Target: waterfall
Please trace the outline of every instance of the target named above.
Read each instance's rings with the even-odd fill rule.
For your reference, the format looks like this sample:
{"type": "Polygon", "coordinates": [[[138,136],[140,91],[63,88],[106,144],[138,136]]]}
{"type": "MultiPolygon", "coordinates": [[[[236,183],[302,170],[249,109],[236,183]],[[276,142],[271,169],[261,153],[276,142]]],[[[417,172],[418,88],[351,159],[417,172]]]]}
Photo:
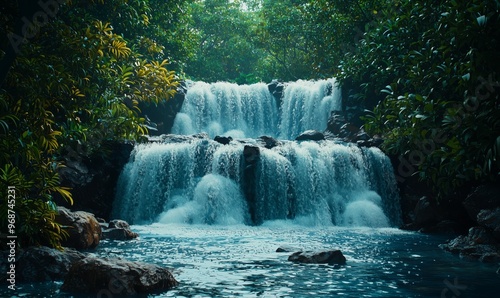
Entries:
{"type": "Polygon", "coordinates": [[[283,141],[281,145],[268,149],[250,141],[233,141],[226,146],[206,138],[193,138],[181,142],[138,144],[120,177],[114,207],[113,216],[127,220],[132,223],[168,222],[218,224],[260,224],[269,220],[294,220],[314,225],[345,225],[381,227],[398,225],[400,220],[399,201],[394,176],[390,171],[391,167],[389,159],[377,148],[360,148],[354,145],[336,143],[332,141],[307,142],[283,141]],[[248,158],[244,153],[249,148],[255,151],[253,158],[248,158]]]}
{"type": "Polygon", "coordinates": [[[282,97],[277,100],[270,93],[266,84],[260,83],[249,85],[240,85],[224,82],[210,84],[203,82],[196,82],[189,87],[181,111],[177,115],[172,129],[172,133],[186,135],[205,132],[210,136],[223,135],[230,136],[234,138],[255,137],[265,135],[288,140],[294,139],[305,130],[315,130],[322,131],[326,129],[327,121],[331,111],[341,110],[340,90],[336,88],[334,79],[314,81],[301,81],[287,83],[284,88],[282,97]]]}

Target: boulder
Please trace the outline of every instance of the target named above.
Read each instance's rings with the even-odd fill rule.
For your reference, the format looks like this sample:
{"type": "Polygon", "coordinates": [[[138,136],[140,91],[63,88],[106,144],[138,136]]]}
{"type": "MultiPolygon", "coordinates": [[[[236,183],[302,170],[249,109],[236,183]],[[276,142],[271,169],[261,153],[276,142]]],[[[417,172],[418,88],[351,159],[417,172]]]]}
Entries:
{"type": "Polygon", "coordinates": [[[296,252],[301,250],[295,247],[284,245],[285,246],[281,246],[276,249],[276,252],[280,252],[278,253],[285,252],[296,252]]]}
{"type": "Polygon", "coordinates": [[[491,231],[493,236],[498,240],[496,241],[500,241],[500,208],[498,208],[494,210],[486,209],[480,211],[477,216],[477,220],[478,224],[484,227],[485,227],[491,231]]]}
{"type": "Polygon", "coordinates": [[[215,141],[221,144],[226,145],[228,144],[233,140],[232,137],[228,136],[230,137],[222,136],[217,136],[214,138],[214,142],[215,141]]]}
{"type": "Polygon", "coordinates": [[[88,257],[74,263],[64,281],[60,290],[71,293],[86,293],[100,296],[106,295],[109,297],[114,296],[135,295],[168,290],[178,285],[178,283],[170,272],[165,268],[155,265],[138,262],[134,262],[117,259],[103,259],[88,257]]]}
{"type": "Polygon", "coordinates": [[[428,227],[435,224],[439,222],[439,213],[437,208],[433,201],[428,198],[424,196],[420,198],[415,207],[414,212],[415,215],[414,222],[415,225],[420,228],[424,227],[428,227]]]}
{"type": "Polygon", "coordinates": [[[271,149],[281,144],[280,143],[280,142],[272,137],[268,136],[260,136],[259,138],[260,142],[265,148],[270,149],[271,149]]]}
{"type": "Polygon", "coordinates": [[[67,248],[63,251],[43,246],[39,247],[30,247],[20,252],[18,262],[18,275],[20,279],[25,282],[39,282],[57,280],[63,280],[68,273],[71,267],[73,262],[85,258],[85,255],[71,248],[67,248]]]}
{"type": "Polygon", "coordinates": [[[71,188],[74,201],[74,205],[71,205],[59,196],[55,196],[56,204],[65,207],[89,212],[101,218],[108,219],[112,209],[112,205],[115,194],[118,178],[124,166],[128,161],[131,153],[134,147],[133,143],[120,143],[112,141],[106,141],[101,144],[101,150],[89,155],[88,150],[84,145],[79,145],[74,148],[66,145],[61,157],[66,166],[58,169],[62,186],[71,188]]]}
{"type": "Polygon", "coordinates": [[[463,204],[469,216],[473,221],[477,221],[477,216],[481,210],[486,209],[492,210],[500,207],[500,186],[494,185],[481,185],[476,188],[468,195],[463,204]]]}
{"type": "Polygon", "coordinates": [[[245,145],[243,150],[244,160],[247,165],[253,164],[257,162],[260,156],[260,151],[259,147],[254,146],[250,145],[245,145]]]}
{"type": "Polygon", "coordinates": [[[87,212],[81,211],[72,212],[68,209],[63,207],[58,207],[58,214],[56,217],[57,222],[64,226],[65,230],[69,233],[69,237],[62,242],[63,246],[79,249],[91,249],[96,247],[100,241],[102,231],[99,223],[93,214],[87,212]]]}
{"type": "Polygon", "coordinates": [[[439,245],[439,247],[454,254],[458,254],[461,258],[474,259],[484,262],[496,262],[500,261],[500,245],[495,240],[489,231],[483,227],[472,227],[469,231],[468,235],[462,235],[448,242],[448,243],[439,245]]]}
{"type": "Polygon", "coordinates": [[[272,80],[271,83],[268,84],[268,89],[269,91],[273,96],[276,100],[280,100],[283,94],[283,89],[284,91],[285,84],[277,80],[272,80]]]}
{"type": "Polygon", "coordinates": [[[324,134],[318,131],[314,130],[307,130],[300,134],[295,140],[300,141],[307,141],[309,140],[314,141],[325,140],[325,138],[324,134]]]}
{"type": "Polygon", "coordinates": [[[131,230],[129,225],[126,221],[122,220],[115,219],[115,220],[110,221],[108,227],[102,231],[102,239],[117,240],[127,240],[134,239],[138,237],[138,234],[134,232],[131,230]]]}
{"type": "Polygon", "coordinates": [[[346,259],[340,250],[332,250],[328,251],[313,252],[311,251],[301,252],[296,252],[289,256],[288,261],[303,263],[329,264],[332,265],[332,264],[343,265],[346,263],[346,259]]]}

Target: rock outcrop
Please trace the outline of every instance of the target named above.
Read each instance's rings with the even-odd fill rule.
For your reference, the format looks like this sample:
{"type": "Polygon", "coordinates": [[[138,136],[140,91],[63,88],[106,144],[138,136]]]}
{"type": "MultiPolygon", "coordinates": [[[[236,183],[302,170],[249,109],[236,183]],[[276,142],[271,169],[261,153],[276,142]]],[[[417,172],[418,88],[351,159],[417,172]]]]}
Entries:
{"type": "Polygon", "coordinates": [[[61,290],[70,293],[86,293],[101,296],[105,295],[109,296],[116,295],[120,296],[162,291],[166,291],[178,285],[178,283],[173,276],[170,271],[165,268],[155,265],[138,262],[133,262],[117,259],[103,259],[88,257],[74,263],[65,279],[61,290]]]}
{"type": "Polygon", "coordinates": [[[346,264],[346,259],[340,250],[328,250],[330,251],[311,252],[313,251],[296,252],[289,256],[288,261],[303,263],[328,264],[333,265],[335,264],[338,265],[342,265],[346,264]]]}
{"type": "Polygon", "coordinates": [[[79,249],[91,249],[96,247],[100,242],[102,231],[99,223],[93,214],[83,211],[72,212],[68,209],[63,207],[58,207],[58,214],[56,217],[56,221],[62,225],[70,236],[62,242],[63,246],[79,249]]]}
{"type": "Polygon", "coordinates": [[[325,140],[325,138],[324,134],[318,131],[314,130],[309,130],[305,131],[298,136],[297,136],[295,140],[300,141],[316,141],[325,140]]]}
{"type": "Polygon", "coordinates": [[[70,248],[66,248],[62,251],[42,246],[40,247],[29,247],[28,249],[20,251],[17,263],[19,269],[18,273],[19,279],[25,282],[38,282],[58,280],[62,280],[68,274],[73,262],[83,259],[86,255],[70,248]]]}
{"type": "Polygon", "coordinates": [[[109,222],[108,227],[105,227],[102,233],[102,239],[115,240],[129,240],[137,238],[139,235],[131,230],[129,225],[126,221],[120,220],[113,220],[109,222]]]}

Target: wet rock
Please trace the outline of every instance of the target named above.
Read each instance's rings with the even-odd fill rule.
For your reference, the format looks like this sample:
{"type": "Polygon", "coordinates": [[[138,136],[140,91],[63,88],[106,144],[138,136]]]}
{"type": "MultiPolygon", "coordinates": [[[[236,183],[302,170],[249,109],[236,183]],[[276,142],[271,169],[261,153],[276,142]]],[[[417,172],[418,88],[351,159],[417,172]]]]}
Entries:
{"type": "Polygon", "coordinates": [[[254,146],[250,145],[245,145],[243,150],[244,160],[247,165],[249,165],[253,164],[258,161],[260,155],[260,151],[259,147],[254,146]]]}
{"type": "Polygon", "coordinates": [[[347,122],[344,116],[340,112],[336,111],[332,111],[330,116],[328,120],[327,129],[330,132],[335,136],[340,136],[341,128],[343,125],[347,123],[347,122]]]}
{"type": "Polygon", "coordinates": [[[454,254],[458,254],[461,258],[474,259],[484,262],[496,262],[500,261],[500,245],[495,240],[489,231],[482,227],[474,227],[469,230],[468,235],[462,235],[452,240],[445,244],[441,244],[439,247],[454,254]]]}
{"type": "Polygon", "coordinates": [[[228,144],[233,140],[232,137],[228,136],[230,137],[222,136],[217,136],[214,138],[214,142],[215,141],[224,145],[227,145],[228,144]]]}
{"type": "Polygon", "coordinates": [[[116,295],[121,296],[155,292],[168,290],[178,285],[178,283],[168,269],[155,265],[116,259],[103,259],[88,257],[74,263],[65,279],[61,290],[66,292],[75,293],[85,293],[101,295],[116,295]]]}
{"type": "Polygon", "coordinates": [[[346,263],[346,259],[340,250],[332,250],[330,251],[326,251],[314,252],[310,251],[302,252],[296,252],[289,256],[288,261],[303,263],[327,264],[334,264],[343,265],[346,263]]]}
{"type": "Polygon", "coordinates": [[[296,252],[301,251],[301,250],[295,247],[284,245],[285,246],[281,246],[276,249],[276,252],[280,252],[278,253],[285,252],[296,252]]]}
{"type": "Polygon", "coordinates": [[[259,139],[264,147],[268,149],[271,149],[279,145],[280,143],[280,142],[272,137],[268,136],[260,136],[259,139]]]}
{"type": "Polygon", "coordinates": [[[478,213],[477,218],[477,220],[478,224],[485,227],[491,231],[493,236],[499,241],[500,239],[500,208],[496,208],[498,209],[492,210],[488,209],[482,210],[478,213]]]}
{"type": "Polygon", "coordinates": [[[466,198],[463,204],[469,216],[473,221],[477,221],[477,216],[481,210],[486,209],[493,210],[500,207],[500,186],[494,185],[481,185],[473,190],[466,198]]]}
{"type": "Polygon", "coordinates": [[[20,279],[25,282],[37,282],[57,280],[63,280],[68,273],[71,267],[73,262],[85,258],[85,255],[71,248],[66,248],[62,251],[44,246],[39,247],[30,247],[20,252],[18,262],[18,275],[20,279]]]}
{"type": "Polygon", "coordinates": [[[277,80],[272,80],[271,83],[268,84],[268,89],[269,91],[277,101],[281,99],[283,95],[283,91],[285,86],[285,84],[277,80]]]}
{"type": "Polygon", "coordinates": [[[94,248],[99,244],[102,232],[100,225],[93,214],[83,211],[72,212],[68,209],[63,207],[58,207],[58,214],[56,217],[57,222],[64,226],[70,237],[61,242],[63,246],[79,249],[89,249],[94,248]]]}
{"type": "Polygon", "coordinates": [[[102,236],[103,239],[116,240],[129,240],[134,239],[138,237],[138,234],[134,232],[131,230],[129,225],[126,221],[122,220],[118,220],[117,219],[110,221],[108,227],[102,232],[103,238],[102,236]]]}
{"type": "Polygon", "coordinates": [[[436,206],[432,200],[424,196],[420,198],[415,207],[414,214],[415,214],[414,223],[418,228],[423,228],[431,226],[439,222],[439,214],[436,206]]]}
{"type": "Polygon", "coordinates": [[[66,146],[61,157],[66,166],[58,169],[61,180],[61,185],[72,189],[72,193],[74,201],[74,205],[70,206],[66,201],[57,196],[55,198],[57,205],[78,210],[86,211],[104,219],[108,219],[112,209],[112,205],[115,194],[118,178],[124,166],[128,161],[131,153],[134,147],[132,143],[120,143],[112,141],[106,141],[101,144],[101,149],[90,155],[85,147],[79,145],[74,148],[66,146]]]}
{"type": "Polygon", "coordinates": [[[300,134],[295,140],[300,141],[305,141],[309,140],[314,141],[325,140],[325,138],[324,134],[318,131],[314,130],[307,130],[300,134]]]}

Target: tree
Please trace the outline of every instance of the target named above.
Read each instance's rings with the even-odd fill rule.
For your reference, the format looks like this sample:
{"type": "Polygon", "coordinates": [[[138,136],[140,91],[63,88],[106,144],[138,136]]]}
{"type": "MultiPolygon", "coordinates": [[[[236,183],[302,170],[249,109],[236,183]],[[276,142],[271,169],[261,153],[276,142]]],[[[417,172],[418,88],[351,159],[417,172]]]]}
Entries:
{"type": "MultiPolygon", "coordinates": [[[[14,62],[7,72],[6,79],[0,91],[0,181],[4,190],[9,186],[15,187],[16,193],[17,234],[23,245],[44,244],[59,248],[64,232],[55,220],[54,195],[60,195],[71,203],[72,199],[70,190],[59,185],[58,168],[64,166],[58,157],[62,151],[77,144],[82,145],[90,152],[97,151],[104,140],[139,140],[147,131],[144,119],[140,117],[138,105],[141,101],[156,103],[174,96],[178,82],[174,72],[167,70],[162,47],[153,43],[144,52],[142,31],[155,22],[146,15],[152,3],[148,1],[130,1],[112,0],[93,3],[82,0],[60,5],[45,19],[35,13],[29,26],[20,38],[14,62]],[[131,27],[127,27],[126,33],[119,33],[108,20],[115,20],[103,13],[102,5],[108,5],[129,13],[131,27]]],[[[0,208],[2,227],[7,223],[7,207],[3,202],[0,208]]],[[[13,21],[18,14],[17,7],[13,6],[8,19],[13,21]]],[[[9,32],[10,22],[5,22],[2,32],[9,32]]],[[[2,58],[7,58],[4,51],[2,58]]]]}

